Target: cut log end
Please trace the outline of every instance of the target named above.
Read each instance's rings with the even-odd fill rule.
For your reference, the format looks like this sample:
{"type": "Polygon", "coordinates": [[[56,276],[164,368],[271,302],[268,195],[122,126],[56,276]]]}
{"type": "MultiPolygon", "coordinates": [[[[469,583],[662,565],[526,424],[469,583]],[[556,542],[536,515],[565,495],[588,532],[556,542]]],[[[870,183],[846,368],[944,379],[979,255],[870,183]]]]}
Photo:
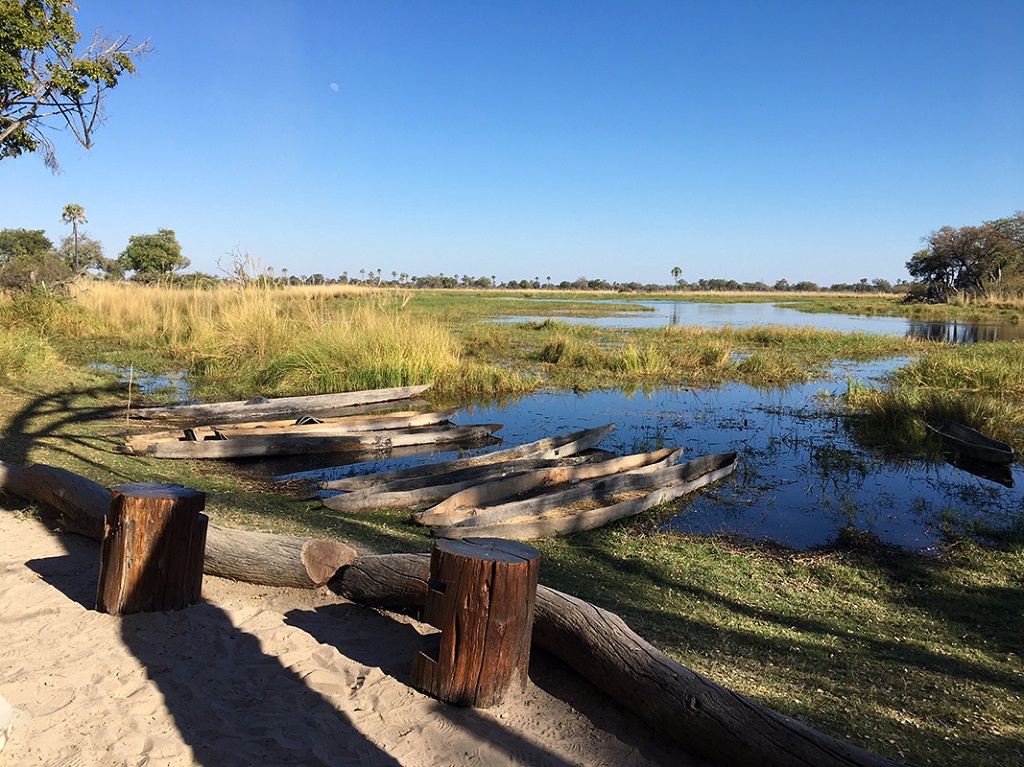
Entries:
{"type": "Polygon", "coordinates": [[[318,586],[325,585],[341,568],[351,564],[355,561],[358,555],[354,549],[338,541],[330,540],[308,539],[302,546],[300,555],[302,563],[308,573],[310,580],[318,586]]]}

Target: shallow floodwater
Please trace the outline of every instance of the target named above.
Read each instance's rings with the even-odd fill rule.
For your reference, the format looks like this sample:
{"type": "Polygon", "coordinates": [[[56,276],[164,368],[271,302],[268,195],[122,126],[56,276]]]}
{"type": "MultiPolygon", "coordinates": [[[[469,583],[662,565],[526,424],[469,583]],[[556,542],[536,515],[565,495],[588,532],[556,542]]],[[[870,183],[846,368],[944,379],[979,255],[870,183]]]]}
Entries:
{"type": "MultiPolygon", "coordinates": [[[[807,313],[769,303],[716,303],[637,301],[619,301],[608,304],[610,311],[617,303],[644,308],[640,311],[627,310],[606,317],[592,318],[557,316],[557,320],[572,324],[589,324],[599,327],[633,329],[672,326],[725,327],[746,327],[762,325],[780,325],[846,332],[859,332],[900,336],[911,336],[953,343],[1024,339],[1024,326],[1013,324],[977,324],[958,322],[924,322],[898,317],[886,317],[807,313]]],[[[544,317],[516,316],[500,318],[500,322],[542,322],[544,317]]]]}
{"type": "MultiPolygon", "coordinates": [[[[672,446],[684,447],[689,457],[736,450],[741,456],[737,472],[710,490],[699,491],[662,522],[663,528],[696,533],[732,533],[754,539],[769,538],[799,549],[829,543],[846,525],[875,534],[887,542],[915,549],[929,549],[942,541],[944,534],[981,527],[1006,528],[1024,511],[1024,475],[1017,464],[1012,470],[1016,488],[1009,488],[942,463],[909,462],[899,466],[869,454],[854,441],[832,403],[847,388],[846,377],[871,383],[895,364],[851,367],[835,379],[766,393],[738,383],[713,390],[663,390],[649,395],[614,392],[537,394],[507,405],[471,408],[458,416],[459,423],[490,422],[506,424],[498,433],[507,447],[570,431],[614,422],[618,427],[600,446],[621,454],[672,446]]],[[[288,478],[322,479],[456,457],[452,452],[425,457],[385,461],[357,466],[317,468],[289,473],[288,478]]]]}

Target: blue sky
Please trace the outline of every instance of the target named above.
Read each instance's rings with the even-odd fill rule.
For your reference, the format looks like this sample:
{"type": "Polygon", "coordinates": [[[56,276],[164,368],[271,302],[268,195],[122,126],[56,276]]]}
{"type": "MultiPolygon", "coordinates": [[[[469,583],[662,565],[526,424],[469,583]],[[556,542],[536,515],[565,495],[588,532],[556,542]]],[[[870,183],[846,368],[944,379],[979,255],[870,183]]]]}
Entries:
{"type": "Polygon", "coordinates": [[[906,276],[904,265],[929,231],[1011,215],[1024,207],[1024,77],[1020,57],[1024,10],[1021,1],[837,2],[390,2],[80,1],[79,28],[88,39],[94,26],[150,40],[153,50],[107,99],[107,120],[88,153],[61,137],[56,142],[62,173],[53,176],[37,156],[2,161],[0,227],[43,228],[55,242],[66,233],[59,211],[69,201],[85,206],[89,232],[115,257],[133,234],[173,228],[195,270],[215,273],[236,249],[290,274],[358,275],[359,270],[571,280],[584,276],[612,281],[669,282],[675,265],[687,280],[718,277],[742,281],[811,280],[821,284],[906,276]]]}

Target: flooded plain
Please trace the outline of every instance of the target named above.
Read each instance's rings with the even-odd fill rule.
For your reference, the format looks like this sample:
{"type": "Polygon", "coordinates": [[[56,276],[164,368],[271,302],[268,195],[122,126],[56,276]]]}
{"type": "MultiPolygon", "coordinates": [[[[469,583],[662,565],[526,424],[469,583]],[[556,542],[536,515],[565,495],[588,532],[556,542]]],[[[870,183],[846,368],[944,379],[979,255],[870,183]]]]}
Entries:
{"type": "MultiPolygon", "coordinates": [[[[759,389],[736,383],[712,389],[665,389],[649,393],[549,391],[505,403],[467,408],[456,417],[456,423],[501,423],[500,444],[457,452],[379,456],[353,463],[335,455],[249,462],[246,468],[259,474],[312,482],[454,458],[462,455],[517,445],[557,434],[615,422],[616,428],[600,447],[622,454],[680,445],[689,459],[710,453],[739,452],[739,469],[725,481],[680,502],[656,521],[661,529],[697,533],[723,533],[757,540],[767,538],[798,549],[828,544],[847,528],[868,532],[889,543],[918,550],[931,550],[949,536],[997,534],[1019,524],[1024,514],[1024,469],[1018,461],[992,480],[944,462],[926,461],[911,455],[882,457],[858,444],[850,427],[855,415],[844,413],[839,400],[850,384],[877,386],[904,361],[891,360],[880,363],[838,366],[820,381],[778,389],[759,389]]],[[[808,314],[768,304],[709,304],[646,302],[652,310],[609,317],[565,320],[617,327],[650,327],[665,323],[705,326],[782,324],[850,332],[905,333],[947,342],[971,343],[1006,338],[1017,326],[973,326],[954,323],[919,323],[897,318],[808,314]]],[[[173,376],[134,380],[142,389],[172,391],[177,399],[189,401],[187,377],[173,376]]]]}
{"type": "MultiPolygon", "coordinates": [[[[672,326],[725,327],[748,327],[762,325],[777,325],[852,333],[857,332],[914,337],[951,343],[969,343],[989,341],[1024,339],[1024,326],[1012,323],[988,324],[957,322],[918,321],[900,317],[808,313],[771,303],[710,303],[655,301],[617,301],[601,303],[609,307],[610,315],[596,318],[588,317],[555,316],[557,320],[572,324],[591,324],[598,327],[632,329],[672,326]],[[624,307],[616,313],[614,306],[624,307]]],[[[521,315],[501,318],[499,322],[540,322],[548,317],[521,315]]]]}
{"type": "MultiPolygon", "coordinates": [[[[469,408],[457,417],[458,423],[502,423],[503,446],[520,444],[556,434],[614,422],[618,427],[600,446],[622,454],[680,445],[690,459],[704,454],[737,451],[741,457],[738,470],[719,485],[688,498],[658,521],[662,529],[698,533],[725,533],[756,539],[768,538],[798,549],[828,544],[846,527],[874,534],[886,542],[918,550],[935,548],[948,535],[1009,528],[1024,511],[1024,475],[1018,463],[1011,468],[1014,489],[943,463],[914,460],[892,461],[871,453],[857,443],[837,402],[852,379],[872,386],[896,364],[892,363],[843,367],[827,380],[766,392],[739,383],[709,390],[665,390],[632,396],[618,391],[539,393],[508,404],[469,408]]],[[[290,479],[324,479],[458,457],[452,452],[344,466],[276,464],[276,472],[290,479]]]]}

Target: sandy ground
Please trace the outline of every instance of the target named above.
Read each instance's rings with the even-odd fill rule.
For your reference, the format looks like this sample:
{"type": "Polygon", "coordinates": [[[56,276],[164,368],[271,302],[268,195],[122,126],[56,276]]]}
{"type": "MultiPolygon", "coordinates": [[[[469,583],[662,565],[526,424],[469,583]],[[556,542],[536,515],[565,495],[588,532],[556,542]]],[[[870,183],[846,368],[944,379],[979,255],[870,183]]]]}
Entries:
{"type": "Polygon", "coordinates": [[[71,767],[138,765],[529,765],[630,767],[699,764],[666,739],[656,737],[597,690],[549,656],[534,653],[528,690],[487,711],[458,708],[439,703],[407,686],[412,656],[429,628],[409,618],[351,604],[331,593],[261,587],[209,577],[204,580],[204,602],[183,611],[115,617],[94,611],[99,544],[74,536],[56,536],[40,523],[0,509],[0,693],[16,710],[11,737],[0,755],[0,765],[71,767]]]}

